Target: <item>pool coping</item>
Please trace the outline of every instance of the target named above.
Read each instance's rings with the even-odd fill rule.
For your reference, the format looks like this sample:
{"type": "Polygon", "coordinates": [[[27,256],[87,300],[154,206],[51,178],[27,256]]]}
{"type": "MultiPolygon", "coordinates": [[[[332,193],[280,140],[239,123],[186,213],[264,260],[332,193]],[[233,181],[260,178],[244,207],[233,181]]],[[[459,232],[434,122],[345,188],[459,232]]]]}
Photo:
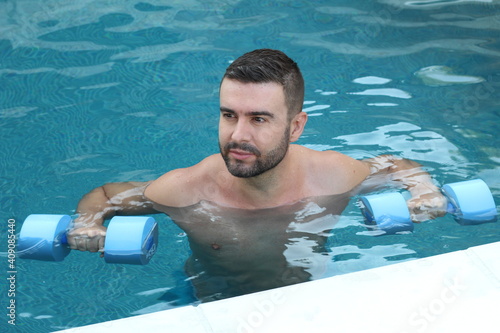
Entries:
{"type": "Polygon", "coordinates": [[[500,241],[463,250],[350,273],[266,291],[193,306],[188,306],[69,329],[60,332],[112,332],[165,331],[177,333],[291,332],[307,332],[325,329],[343,332],[414,332],[475,331],[481,326],[481,332],[497,332],[500,325],[500,241]]]}

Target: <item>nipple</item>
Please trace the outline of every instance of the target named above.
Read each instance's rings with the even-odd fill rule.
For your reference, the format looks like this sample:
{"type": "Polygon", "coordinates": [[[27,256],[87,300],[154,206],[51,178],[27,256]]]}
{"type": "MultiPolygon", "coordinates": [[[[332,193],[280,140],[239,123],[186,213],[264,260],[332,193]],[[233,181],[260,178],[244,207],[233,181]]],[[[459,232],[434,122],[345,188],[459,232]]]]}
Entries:
{"type": "Polygon", "coordinates": [[[214,242],[214,243],[211,244],[212,249],[214,250],[218,250],[222,247],[221,246],[214,242]]]}

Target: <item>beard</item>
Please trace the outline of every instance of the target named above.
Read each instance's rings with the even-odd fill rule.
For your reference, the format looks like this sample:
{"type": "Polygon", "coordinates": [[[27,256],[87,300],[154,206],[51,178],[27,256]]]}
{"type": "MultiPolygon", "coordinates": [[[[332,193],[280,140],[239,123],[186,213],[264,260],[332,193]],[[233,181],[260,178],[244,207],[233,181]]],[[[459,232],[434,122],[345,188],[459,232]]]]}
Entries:
{"type": "Polygon", "coordinates": [[[290,129],[288,126],[283,136],[277,146],[267,153],[263,155],[256,147],[247,143],[228,142],[223,148],[219,142],[220,151],[228,170],[233,176],[241,178],[249,178],[258,176],[269,170],[270,170],[277,166],[283,159],[288,151],[290,129]],[[232,161],[228,154],[230,149],[239,149],[253,154],[256,156],[256,160],[250,165],[246,165],[244,161],[236,160],[232,161]]]}

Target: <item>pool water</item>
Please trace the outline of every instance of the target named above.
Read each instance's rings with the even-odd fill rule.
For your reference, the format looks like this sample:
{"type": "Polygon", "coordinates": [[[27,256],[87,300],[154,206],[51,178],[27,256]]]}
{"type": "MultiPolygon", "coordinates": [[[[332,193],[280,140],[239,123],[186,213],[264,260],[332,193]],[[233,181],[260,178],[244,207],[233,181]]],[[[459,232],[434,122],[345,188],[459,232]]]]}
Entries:
{"type": "MultiPolygon", "coordinates": [[[[4,0],[0,2],[0,172],[0,216],[5,223],[0,236],[4,277],[8,277],[8,221],[15,221],[17,234],[26,216],[32,213],[72,214],[81,195],[107,182],[151,180],[174,168],[190,166],[210,154],[217,153],[218,83],[228,63],[247,51],[263,47],[281,49],[299,63],[307,84],[304,108],[310,118],[299,144],[318,150],[336,150],[359,159],[388,153],[418,161],[432,174],[438,185],[480,177],[489,185],[499,208],[500,200],[500,4],[498,0],[470,1],[404,1],[392,0],[366,1],[116,1],[50,1],[4,0]]],[[[108,265],[95,254],[73,252],[61,263],[15,260],[16,292],[12,298],[2,283],[1,306],[5,309],[13,298],[16,303],[16,327],[7,323],[6,315],[0,322],[0,331],[48,332],[197,303],[183,267],[190,253],[185,234],[165,216],[156,215],[160,228],[160,248],[148,266],[108,265]]],[[[450,215],[415,226],[412,234],[375,237],[368,232],[354,197],[328,240],[329,276],[463,249],[500,240],[500,222],[471,226],[459,226],[450,215]]]]}

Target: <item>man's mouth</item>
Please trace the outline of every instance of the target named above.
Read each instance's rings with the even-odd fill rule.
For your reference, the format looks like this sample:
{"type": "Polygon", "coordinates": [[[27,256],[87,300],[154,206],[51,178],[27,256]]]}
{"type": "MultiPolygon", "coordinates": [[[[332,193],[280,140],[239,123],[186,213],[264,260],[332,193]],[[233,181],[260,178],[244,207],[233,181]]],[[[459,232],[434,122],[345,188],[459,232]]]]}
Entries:
{"type": "Polygon", "coordinates": [[[238,160],[244,160],[249,158],[256,155],[252,153],[247,151],[235,149],[231,149],[230,151],[229,149],[229,155],[238,160]]]}
{"type": "Polygon", "coordinates": [[[245,143],[241,143],[229,142],[225,147],[225,149],[228,155],[236,159],[240,160],[244,160],[252,157],[253,156],[258,157],[261,155],[259,150],[255,147],[249,144],[245,143]]]}

